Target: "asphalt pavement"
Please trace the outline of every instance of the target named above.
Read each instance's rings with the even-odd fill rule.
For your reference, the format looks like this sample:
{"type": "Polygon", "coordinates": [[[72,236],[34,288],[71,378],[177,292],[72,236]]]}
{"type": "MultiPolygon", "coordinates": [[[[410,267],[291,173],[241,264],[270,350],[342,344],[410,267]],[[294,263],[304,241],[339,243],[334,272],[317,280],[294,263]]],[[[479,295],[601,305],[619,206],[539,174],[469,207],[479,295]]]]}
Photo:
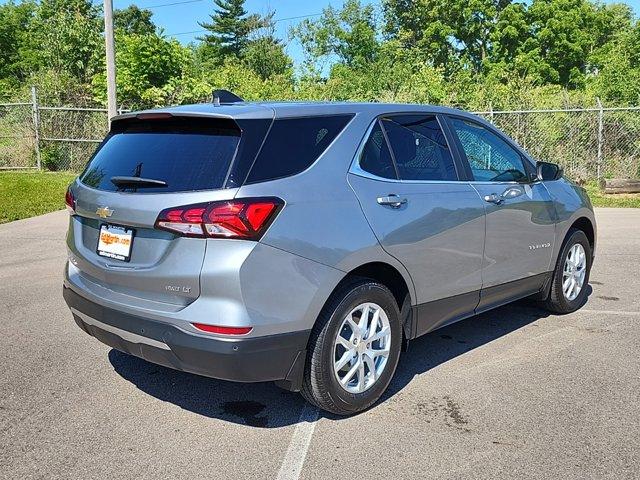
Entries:
{"type": "Polygon", "coordinates": [[[485,478],[640,479],[640,209],[598,209],[599,242],[587,306],[572,315],[554,316],[527,302],[519,302],[445,328],[412,342],[383,401],[367,412],[350,418],[339,418],[317,412],[298,396],[268,384],[234,384],[170,370],[112,350],[78,329],[61,297],[67,214],[63,211],[0,226],[0,478],[171,478],[256,479],[429,478],[448,479],[485,478]]]}

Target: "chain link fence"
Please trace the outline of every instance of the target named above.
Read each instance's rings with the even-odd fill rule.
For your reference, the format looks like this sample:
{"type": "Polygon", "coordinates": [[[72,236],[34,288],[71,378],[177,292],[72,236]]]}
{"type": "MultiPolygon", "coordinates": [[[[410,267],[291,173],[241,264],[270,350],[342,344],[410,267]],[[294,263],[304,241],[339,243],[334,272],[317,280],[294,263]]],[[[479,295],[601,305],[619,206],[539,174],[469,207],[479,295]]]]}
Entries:
{"type": "Polygon", "coordinates": [[[640,108],[635,107],[621,108],[599,108],[582,109],[478,112],[515,140],[535,158],[561,164],[570,178],[586,181],[603,178],[640,178],[640,108]]]}
{"type": "Polygon", "coordinates": [[[39,146],[42,168],[48,170],[67,170],[75,172],[81,172],[96,148],[108,131],[108,118],[107,109],[48,107],[38,107],[38,123],[39,146]]]}
{"type": "Polygon", "coordinates": [[[39,103],[35,89],[32,89],[32,101],[20,103],[0,103],[0,169],[36,169],[52,171],[63,171],[80,172],[108,131],[108,115],[106,109],[95,108],[45,106],[39,103]]]}
{"type": "MultiPolygon", "coordinates": [[[[600,105],[594,108],[554,110],[491,111],[476,112],[490,121],[525,148],[534,158],[561,164],[568,176],[577,180],[588,181],[604,178],[640,178],[640,107],[618,108],[604,108],[600,105]]],[[[80,172],[108,130],[107,109],[40,106],[34,89],[31,102],[0,104],[0,169],[19,169],[28,168],[80,172]]]]}
{"type": "Polygon", "coordinates": [[[33,168],[37,167],[35,134],[33,112],[31,103],[10,103],[6,104],[0,104],[0,169],[23,168],[33,168]]]}

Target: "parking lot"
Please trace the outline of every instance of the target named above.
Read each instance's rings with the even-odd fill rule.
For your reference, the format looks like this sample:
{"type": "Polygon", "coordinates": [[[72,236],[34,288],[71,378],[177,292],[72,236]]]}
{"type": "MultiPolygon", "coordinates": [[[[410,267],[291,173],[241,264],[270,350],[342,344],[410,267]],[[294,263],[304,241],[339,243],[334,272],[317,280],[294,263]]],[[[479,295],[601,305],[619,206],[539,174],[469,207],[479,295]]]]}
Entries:
{"type": "Polygon", "coordinates": [[[352,419],[326,416],[305,405],[301,397],[268,384],[234,384],[169,370],[109,349],[77,328],[61,296],[61,276],[66,253],[64,243],[67,215],[64,211],[0,226],[0,477],[5,478],[378,478],[639,478],[640,470],[640,210],[598,209],[599,242],[588,304],[579,312],[561,317],[551,315],[523,301],[442,329],[412,342],[382,403],[352,419]]]}

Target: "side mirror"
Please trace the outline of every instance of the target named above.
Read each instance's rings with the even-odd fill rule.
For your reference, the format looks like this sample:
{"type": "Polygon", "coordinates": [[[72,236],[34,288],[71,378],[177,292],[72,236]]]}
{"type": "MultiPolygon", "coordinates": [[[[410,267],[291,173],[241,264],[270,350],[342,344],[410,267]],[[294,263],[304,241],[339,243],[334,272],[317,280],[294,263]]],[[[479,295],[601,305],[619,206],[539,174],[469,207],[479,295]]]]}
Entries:
{"type": "Polygon", "coordinates": [[[538,180],[544,181],[548,181],[557,180],[562,177],[563,173],[563,169],[559,165],[548,162],[538,161],[536,165],[537,169],[537,176],[538,180]]]}

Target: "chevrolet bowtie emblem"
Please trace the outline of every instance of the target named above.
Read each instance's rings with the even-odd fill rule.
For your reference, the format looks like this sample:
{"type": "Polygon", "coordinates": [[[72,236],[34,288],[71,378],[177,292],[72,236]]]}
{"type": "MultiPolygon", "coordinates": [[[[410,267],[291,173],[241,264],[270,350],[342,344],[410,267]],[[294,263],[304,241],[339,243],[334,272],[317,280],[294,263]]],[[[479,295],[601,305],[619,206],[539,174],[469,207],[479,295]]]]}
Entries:
{"type": "Polygon", "coordinates": [[[107,207],[101,207],[96,210],[96,213],[99,217],[104,218],[111,217],[113,213],[113,210],[112,210],[107,207]]]}

